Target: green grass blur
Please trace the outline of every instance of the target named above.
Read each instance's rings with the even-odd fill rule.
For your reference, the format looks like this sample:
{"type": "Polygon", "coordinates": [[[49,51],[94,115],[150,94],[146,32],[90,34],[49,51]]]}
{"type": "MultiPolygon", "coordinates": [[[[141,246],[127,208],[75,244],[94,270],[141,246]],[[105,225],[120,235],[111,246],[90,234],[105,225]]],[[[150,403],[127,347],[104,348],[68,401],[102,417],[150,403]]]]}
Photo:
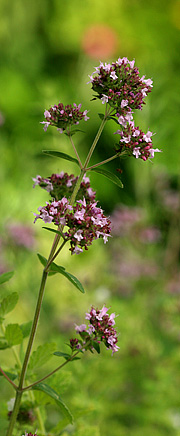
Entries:
{"type": "MultiPolygon", "coordinates": [[[[16,269],[15,277],[6,285],[7,289],[20,292],[20,300],[17,307],[7,318],[7,322],[25,322],[32,319],[42,269],[37,260],[36,251],[47,257],[53,235],[41,229],[42,223],[33,224],[33,212],[47,200],[46,192],[39,189],[32,190],[32,178],[39,174],[44,177],[63,170],[77,175],[77,169],[73,164],[41,155],[41,149],[59,150],[74,155],[66,137],[50,127],[46,134],[42,128],[44,110],[61,101],[65,104],[82,103],[82,107],[89,110],[90,120],[81,127],[86,132],[75,135],[75,140],[80,156],[84,159],[100,122],[97,113],[102,111],[101,103],[92,101],[91,86],[86,84],[94,68],[100,60],[108,62],[124,56],[135,60],[140,72],[153,79],[154,87],[142,112],[135,115],[137,125],[145,131],[149,129],[157,134],[153,138],[154,147],[164,150],[156,155],[153,162],[145,162],[131,158],[111,163],[105,167],[117,174],[116,169],[121,167],[121,177],[125,187],[121,190],[103,177],[92,174],[91,181],[101,205],[107,215],[112,215],[117,229],[106,246],[99,240],[85,254],[70,257],[68,249],[58,263],[63,265],[82,282],[87,294],[81,295],[63,278],[56,276],[49,278],[36,342],[36,346],[43,342],[56,341],[59,350],[65,350],[65,343],[73,334],[74,323],[84,322],[84,314],[92,305],[99,306],[105,304],[119,315],[116,320],[119,337],[120,350],[113,358],[107,350],[102,350],[102,354],[84,356],[81,361],[72,363],[53,384],[77,418],[74,427],[68,426],[58,434],[80,436],[180,436],[180,341],[179,324],[180,306],[179,302],[180,288],[179,249],[180,244],[179,205],[180,131],[179,127],[180,19],[180,0],[113,0],[108,3],[101,0],[50,0],[14,1],[0,0],[0,101],[1,211],[0,272],[16,269]],[[13,229],[14,225],[28,226],[31,238],[28,246],[20,242],[13,229]]],[[[93,162],[107,158],[113,153],[115,125],[108,123],[93,157],[93,162]]],[[[7,414],[7,402],[14,395],[10,386],[1,378],[1,400],[0,423],[3,435],[5,418],[7,414]]],[[[58,408],[49,406],[46,419],[47,430],[61,419],[58,408]]],[[[10,351],[0,352],[3,369],[13,360],[10,351]]],[[[55,367],[58,361],[53,357],[50,366],[55,367]]]]}

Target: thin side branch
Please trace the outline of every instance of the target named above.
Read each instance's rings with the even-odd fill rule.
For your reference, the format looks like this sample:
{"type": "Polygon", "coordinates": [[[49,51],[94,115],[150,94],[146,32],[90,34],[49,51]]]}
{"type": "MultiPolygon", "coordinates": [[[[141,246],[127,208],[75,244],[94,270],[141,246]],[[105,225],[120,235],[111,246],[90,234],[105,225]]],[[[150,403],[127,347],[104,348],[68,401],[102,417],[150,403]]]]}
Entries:
{"type": "Polygon", "coordinates": [[[14,388],[16,391],[18,389],[17,385],[14,383],[13,382],[2,369],[1,367],[0,370],[0,371],[7,380],[14,388]]]}

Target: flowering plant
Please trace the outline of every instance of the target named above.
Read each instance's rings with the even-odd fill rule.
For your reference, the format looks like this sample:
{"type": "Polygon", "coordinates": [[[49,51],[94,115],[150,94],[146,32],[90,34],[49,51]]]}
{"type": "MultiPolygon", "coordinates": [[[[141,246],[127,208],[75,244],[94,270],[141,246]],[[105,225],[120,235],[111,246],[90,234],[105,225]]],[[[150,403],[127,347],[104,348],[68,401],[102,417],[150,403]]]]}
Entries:
{"type": "MultiPolygon", "coordinates": [[[[26,436],[46,436],[46,430],[39,407],[34,398],[34,391],[41,391],[57,403],[68,420],[72,424],[73,418],[71,413],[57,392],[44,382],[70,362],[77,359],[77,355],[83,354],[87,351],[100,353],[100,345],[104,344],[107,349],[112,351],[112,355],[119,350],[114,313],[108,314],[108,308],[104,305],[102,309],[92,307],[85,317],[89,324],[76,325],[75,330],[78,337],[71,338],[69,342],[70,353],[55,351],[51,344],[46,344],[39,347],[32,354],[32,349],[37,329],[46,283],[49,276],[58,273],[66,277],[80,292],[84,293],[84,288],[77,278],[70,273],[62,266],[57,265],[54,261],[59,255],[66,244],[68,244],[70,253],[79,255],[91,245],[95,239],[103,239],[105,244],[111,236],[111,223],[109,218],[105,216],[96,198],[96,193],[91,187],[89,178],[86,174],[94,171],[103,175],[122,188],[122,182],[117,176],[104,169],[102,165],[125,154],[145,161],[149,158],[153,158],[155,153],[161,150],[152,148],[152,132],[143,133],[134,123],[133,116],[134,109],[141,109],[145,103],[144,99],[152,89],[152,80],[139,75],[139,71],[134,65],[134,60],[130,61],[124,57],[111,64],[101,63],[90,77],[90,82],[95,93],[94,99],[100,99],[105,108],[104,114],[99,114],[102,121],[83,165],[72,137],[78,131],[72,126],[77,126],[79,121],[88,121],[87,110],[81,111],[81,104],[67,105],[60,103],[44,111],[45,121],[40,122],[44,125],[44,132],[50,126],[55,126],[59,133],[68,135],[76,157],[57,151],[47,151],[43,153],[71,161],[79,166],[79,176],[62,172],[45,177],[38,175],[33,178],[34,185],[46,190],[50,198],[44,206],[40,206],[35,214],[34,224],[40,218],[46,225],[52,223],[55,227],[42,227],[55,234],[48,259],[38,253],[38,257],[43,267],[43,272],[33,321],[31,325],[27,323],[23,325],[15,324],[4,325],[4,316],[14,308],[18,298],[16,293],[7,296],[2,300],[0,310],[0,319],[2,331],[1,349],[9,348],[22,343],[24,337],[29,336],[27,348],[22,360],[15,352],[17,364],[10,373],[0,367],[0,371],[16,392],[15,398],[10,400],[8,407],[8,421],[6,436],[17,435],[17,422],[21,427],[26,436]],[[112,120],[120,127],[115,133],[120,136],[119,142],[115,148],[115,154],[106,160],[90,165],[91,158],[106,123],[112,120]],[[34,369],[39,361],[45,363],[52,354],[65,360],[64,362],[38,380],[35,380],[35,374],[34,369]],[[33,432],[28,433],[23,428],[26,422],[33,432]],[[34,434],[34,421],[37,429],[34,434]]],[[[6,273],[1,276],[1,284],[12,278],[12,273],[6,273]]],[[[56,434],[54,429],[51,434],[56,434]]]]}

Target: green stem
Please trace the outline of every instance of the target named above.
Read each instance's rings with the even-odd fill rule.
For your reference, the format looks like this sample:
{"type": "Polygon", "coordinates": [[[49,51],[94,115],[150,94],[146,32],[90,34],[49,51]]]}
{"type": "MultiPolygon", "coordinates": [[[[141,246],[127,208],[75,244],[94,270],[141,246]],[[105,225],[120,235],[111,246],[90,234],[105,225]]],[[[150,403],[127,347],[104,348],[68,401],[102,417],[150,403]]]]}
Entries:
{"type": "Polygon", "coordinates": [[[36,308],[34,317],[31,331],[25,356],[22,368],[19,385],[19,389],[22,389],[23,383],[25,378],[27,367],[29,360],[32,347],[34,341],[38,323],[39,319],[42,302],[45,288],[45,286],[48,274],[45,270],[43,272],[39,293],[36,308]]]}
{"type": "Polygon", "coordinates": [[[8,429],[6,435],[7,436],[12,436],[12,434],[17,417],[19,410],[22,394],[24,392],[20,391],[17,391],[16,393],[16,397],[14,406],[13,411],[11,415],[11,416],[8,429]]]}
{"type": "Polygon", "coordinates": [[[106,117],[102,120],[102,123],[101,123],[98,131],[93,142],[87,157],[84,165],[84,168],[87,168],[89,162],[96,146],[99,139],[101,135],[103,130],[106,123],[107,122],[106,117]]]}
{"type": "Polygon", "coordinates": [[[115,155],[114,155],[111,157],[105,160],[98,163],[87,168],[87,172],[88,171],[95,168],[107,163],[120,156],[119,155],[118,153],[115,155]]]}
{"type": "Polygon", "coordinates": [[[77,356],[77,354],[81,351],[78,351],[68,359],[62,364],[55,369],[51,372],[45,376],[41,379],[28,386],[24,388],[23,387],[23,391],[29,390],[30,389],[36,385],[40,383],[51,376],[63,367],[68,363],[71,361],[72,361],[73,358],[77,356]]]}
{"type": "Polygon", "coordinates": [[[69,136],[71,144],[72,144],[73,148],[79,163],[81,170],[83,168],[82,163],[76,148],[74,142],[73,142],[71,134],[67,135],[69,136]]]}
{"type": "Polygon", "coordinates": [[[14,388],[16,391],[17,389],[18,388],[6,374],[2,369],[1,367],[0,370],[0,371],[2,374],[7,380],[14,388]]]}
{"type": "Polygon", "coordinates": [[[58,255],[66,243],[68,241],[66,240],[65,239],[59,248],[53,256],[48,262],[46,265],[45,270],[46,271],[47,271],[49,267],[58,255]]]}
{"type": "Polygon", "coordinates": [[[78,192],[83,178],[86,171],[86,168],[82,168],[79,176],[75,186],[74,189],[73,194],[72,192],[71,198],[69,203],[71,204],[69,205],[73,205],[76,198],[76,196],[78,192]]]}
{"type": "Polygon", "coordinates": [[[14,408],[11,415],[9,427],[6,436],[11,436],[17,416],[19,409],[22,394],[22,390],[25,377],[29,360],[33,343],[34,341],[38,323],[41,308],[43,296],[44,294],[45,286],[48,274],[47,272],[43,271],[43,272],[39,293],[36,308],[34,318],[30,335],[26,352],[22,368],[18,389],[16,394],[16,398],[14,408]]]}

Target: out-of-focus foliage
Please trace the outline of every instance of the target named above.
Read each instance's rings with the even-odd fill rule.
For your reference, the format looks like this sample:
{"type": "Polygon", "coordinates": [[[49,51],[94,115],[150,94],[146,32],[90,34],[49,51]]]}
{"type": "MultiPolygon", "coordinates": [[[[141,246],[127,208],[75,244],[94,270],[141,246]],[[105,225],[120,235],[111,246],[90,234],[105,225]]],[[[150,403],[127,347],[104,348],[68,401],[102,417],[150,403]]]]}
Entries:
{"type": "MultiPolygon", "coordinates": [[[[105,350],[100,356],[89,355],[74,363],[49,383],[52,388],[58,387],[70,409],[78,417],[73,428],[69,426],[64,430],[65,422],[57,409],[48,406],[46,423],[48,428],[63,419],[56,432],[65,436],[72,434],[76,436],[92,435],[135,436],[176,436],[180,436],[179,367],[179,294],[180,284],[179,261],[179,182],[178,178],[180,139],[178,116],[179,111],[180,33],[180,0],[125,0],[113,0],[108,3],[101,0],[69,0],[65,2],[58,0],[39,0],[11,2],[0,0],[0,26],[1,56],[0,73],[1,91],[0,95],[1,175],[1,272],[16,269],[16,274],[7,286],[7,290],[21,294],[17,309],[8,315],[8,322],[16,323],[18,318],[22,324],[32,319],[41,273],[41,266],[32,250],[37,250],[47,257],[53,236],[41,228],[41,222],[33,226],[33,212],[47,200],[46,193],[39,189],[33,190],[31,178],[39,174],[45,178],[53,172],[65,171],[77,174],[77,168],[71,163],[40,155],[42,149],[54,149],[72,154],[68,139],[52,128],[45,133],[39,123],[43,118],[44,109],[60,101],[65,104],[82,102],[84,110],[90,110],[85,134],[76,134],[75,139],[80,155],[84,157],[96,133],[99,123],[98,112],[102,112],[102,103],[92,101],[91,85],[86,85],[88,78],[100,60],[108,62],[124,56],[135,60],[141,72],[154,80],[154,88],[142,113],[136,115],[136,124],[146,131],[150,129],[157,134],[153,137],[155,147],[162,148],[163,152],[155,157],[153,163],[130,159],[110,163],[106,168],[116,173],[116,168],[122,168],[123,191],[97,174],[92,174],[92,184],[106,213],[112,214],[115,235],[105,247],[101,241],[96,241],[87,253],[71,257],[67,249],[63,258],[64,266],[82,282],[87,294],[81,295],[62,277],[50,277],[46,292],[36,346],[48,341],[51,333],[52,341],[58,343],[58,349],[66,350],[64,344],[73,334],[74,323],[83,323],[85,313],[92,305],[109,305],[119,316],[116,320],[119,332],[120,353],[112,358],[105,350]]],[[[103,134],[93,158],[94,163],[112,155],[114,143],[114,125],[110,123],[103,134]]],[[[3,435],[7,416],[7,402],[13,395],[12,389],[1,378],[1,430],[3,435]]],[[[10,349],[2,357],[3,368],[12,359],[10,349]]],[[[54,356],[47,368],[56,367],[57,360],[54,356]]],[[[35,393],[43,403],[43,393],[35,393]]]]}

